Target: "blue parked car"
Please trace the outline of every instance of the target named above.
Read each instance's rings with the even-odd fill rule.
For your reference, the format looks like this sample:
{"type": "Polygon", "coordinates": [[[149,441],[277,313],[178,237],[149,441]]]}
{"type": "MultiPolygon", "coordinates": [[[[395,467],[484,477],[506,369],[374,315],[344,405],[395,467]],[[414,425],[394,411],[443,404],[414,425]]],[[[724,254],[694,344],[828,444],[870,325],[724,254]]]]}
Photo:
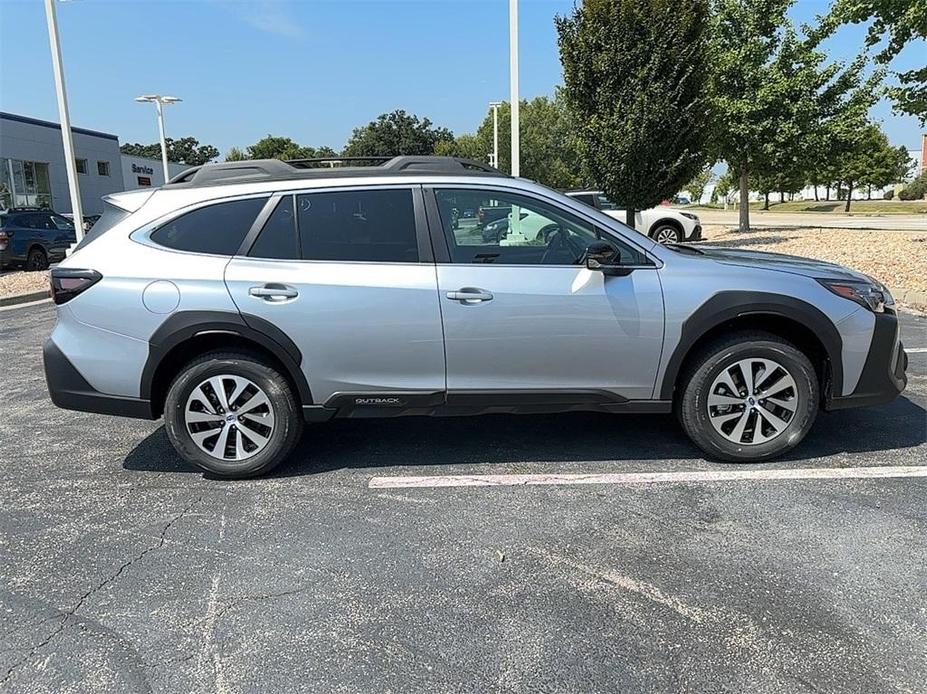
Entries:
{"type": "Polygon", "coordinates": [[[0,214],[0,271],[19,267],[29,271],[40,271],[48,268],[50,263],[57,263],[65,258],[67,248],[77,240],[73,223],[61,215],[48,210],[21,207],[12,208],[0,214]]]}

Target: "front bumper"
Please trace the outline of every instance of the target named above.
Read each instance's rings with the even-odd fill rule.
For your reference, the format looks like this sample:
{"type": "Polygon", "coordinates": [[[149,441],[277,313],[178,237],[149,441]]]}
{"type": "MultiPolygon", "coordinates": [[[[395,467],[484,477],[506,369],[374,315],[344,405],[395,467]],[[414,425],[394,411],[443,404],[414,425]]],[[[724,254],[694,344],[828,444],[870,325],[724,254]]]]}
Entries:
{"type": "Polygon", "coordinates": [[[875,315],[875,326],[867,358],[855,390],[852,394],[845,396],[828,396],[825,401],[825,410],[834,410],[882,404],[895,399],[905,388],[907,384],[906,372],[908,364],[908,357],[899,338],[899,328],[897,316],[894,312],[887,312],[875,315]]]}
{"type": "Polygon", "coordinates": [[[702,240],[702,227],[700,224],[696,224],[696,225],[689,236],[686,240],[689,241],[698,241],[702,240]]]}
{"type": "Polygon", "coordinates": [[[59,408],[143,419],[154,419],[150,400],[105,394],[94,389],[61,351],[52,339],[47,339],[43,351],[44,367],[47,385],[52,402],[59,408]]]}

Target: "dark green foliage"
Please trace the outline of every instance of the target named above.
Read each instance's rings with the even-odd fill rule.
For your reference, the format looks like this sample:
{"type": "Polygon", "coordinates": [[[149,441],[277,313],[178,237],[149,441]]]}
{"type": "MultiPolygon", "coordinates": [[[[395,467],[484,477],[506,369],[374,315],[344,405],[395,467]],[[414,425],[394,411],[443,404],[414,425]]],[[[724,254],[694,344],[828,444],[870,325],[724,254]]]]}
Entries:
{"type": "MultiPolygon", "coordinates": [[[[191,136],[178,139],[165,138],[168,161],[178,163],[183,163],[193,166],[204,164],[215,159],[219,156],[219,152],[213,145],[200,145],[199,141],[191,136]]],[[[127,155],[145,157],[155,159],[161,159],[161,147],[159,143],[145,145],[138,143],[127,143],[120,146],[120,152],[127,155]]]]}
{"type": "Polygon", "coordinates": [[[428,117],[421,119],[400,109],[390,113],[382,114],[375,120],[354,130],[343,152],[344,156],[386,156],[409,155],[434,155],[439,142],[445,141],[454,142],[453,132],[444,127],[434,127],[428,117]]]}
{"type": "Polygon", "coordinates": [[[649,208],[674,195],[701,170],[707,159],[711,115],[707,89],[709,33],[707,0],[587,0],[570,15],[556,18],[567,101],[575,124],[580,152],[593,181],[612,198],[630,210],[649,208]]]}

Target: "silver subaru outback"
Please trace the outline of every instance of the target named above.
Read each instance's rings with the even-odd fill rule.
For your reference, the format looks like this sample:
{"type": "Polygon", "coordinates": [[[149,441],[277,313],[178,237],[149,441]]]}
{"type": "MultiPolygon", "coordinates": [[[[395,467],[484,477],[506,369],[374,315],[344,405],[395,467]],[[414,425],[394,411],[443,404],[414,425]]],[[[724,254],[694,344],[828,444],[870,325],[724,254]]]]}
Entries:
{"type": "Polygon", "coordinates": [[[585,411],[677,414],[683,428],[707,457],[724,461],[759,462],[790,451],[807,435],[818,411],[889,402],[906,387],[906,362],[891,294],[878,281],[838,265],[775,254],[682,245],[662,246],[580,201],[468,160],[433,157],[399,157],[375,166],[328,169],[278,161],[250,161],[194,167],[158,189],[122,193],[106,197],[106,212],[74,252],[50,274],[59,320],[43,352],[52,401],[63,408],[165,421],[168,437],[184,459],[218,476],[241,477],[263,474],[287,458],[307,423],[338,417],[585,411]],[[506,235],[484,235],[482,225],[506,218],[506,235]]]}

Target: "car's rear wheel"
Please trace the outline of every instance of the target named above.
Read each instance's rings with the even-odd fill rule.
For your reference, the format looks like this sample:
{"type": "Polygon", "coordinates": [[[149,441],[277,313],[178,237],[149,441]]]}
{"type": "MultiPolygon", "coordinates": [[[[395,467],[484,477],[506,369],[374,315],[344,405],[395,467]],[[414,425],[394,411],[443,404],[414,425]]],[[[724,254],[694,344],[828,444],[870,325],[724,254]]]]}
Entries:
{"type": "Polygon", "coordinates": [[[186,460],[215,475],[230,478],[250,477],[266,473],[284,460],[299,440],[303,425],[301,409],[286,378],[275,369],[262,362],[260,356],[243,353],[208,353],[187,364],[175,378],[168,391],[165,403],[165,418],[167,434],[178,453],[186,460]]]}
{"type": "Polygon", "coordinates": [[[651,234],[651,237],[657,242],[661,244],[672,244],[682,242],[683,238],[682,233],[679,228],[671,224],[663,223],[656,227],[651,234]]]}
{"type": "Polygon", "coordinates": [[[808,357],[794,345],[772,333],[744,332],[710,344],[698,354],[687,373],[677,410],[683,427],[692,440],[711,458],[733,462],[756,462],[779,456],[798,445],[811,428],[818,410],[819,386],[816,372],[808,357]]]}
{"type": "Polygon", "coordinates": [[[36,247],[31,249],[27,257],[26,266],[26,271],[39,271],[46,270],[49,266],[48,258],[44,250],[36,247]]]}

